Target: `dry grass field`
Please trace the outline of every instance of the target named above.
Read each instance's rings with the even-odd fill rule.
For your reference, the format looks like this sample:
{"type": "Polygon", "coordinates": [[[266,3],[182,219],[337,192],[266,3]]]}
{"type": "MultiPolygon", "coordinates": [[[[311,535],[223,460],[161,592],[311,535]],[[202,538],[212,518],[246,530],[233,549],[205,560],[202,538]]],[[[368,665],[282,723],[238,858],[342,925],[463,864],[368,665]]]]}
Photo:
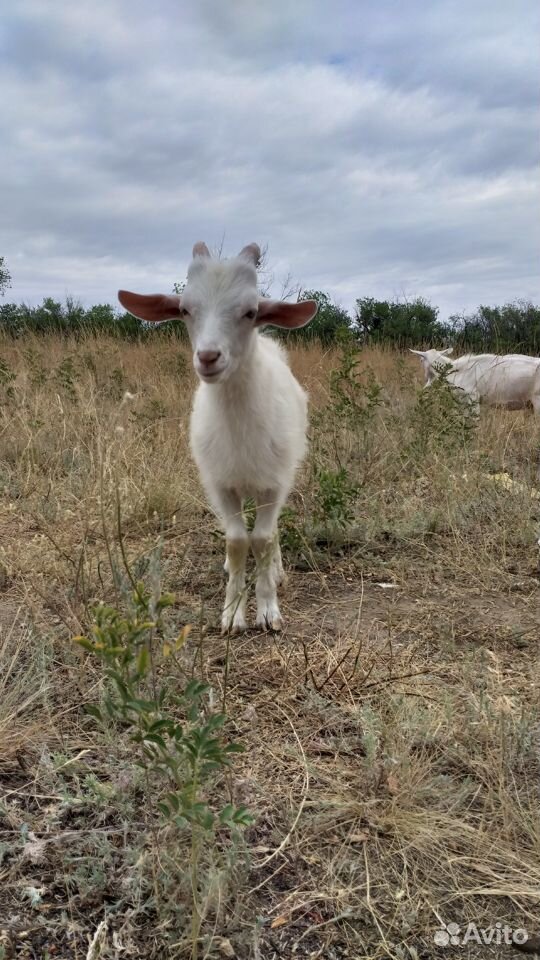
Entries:
{"type": "Polygon", "coordinates": [[[412,356],[367,348],[354,359],[345,349],[293,348],[291,365],[311,395],[311,449],[280,527],[289,583],[280,589],[286,628],[280,636],[251,631],[229,640],[217,630],[224,586],[222,537],[205,502],[187,446],[188,416],[195,379],[186,347],[158,338],[147,343],[49,338],[0,341],[0,959],[184,958],[407,960],[451,956],[518,957],[513,946],[500,942],[504,925],[540,934],[539,495],[536,491],[540,424],[530,413],[483,409],[477,424],[442,391],[420,398],[420,370],[412,356]],[[109,687],[101,661],[72,641],[91,630],[96,603],[128,609],[132,579],[175,596],[155,636],[150,684],[183,687],[193,676],[210,684],[201,702],[205,716],[223,707],[227,717],[222,736],[246,748],[208,780],[203,798],[211,805],[245,804],[254,820],[244,829],[202,829],[171,821],[158,808],[163,785],[137,765],[138,750],[117,718],[104,725],[84,708],[103,701],[109,687]],[[491,945],[438,946],[434,938],[442,923],[495,929],[491,945]],[[193,629],[176,656],[161,656],[160,649],[188,625],[193,629]]]}

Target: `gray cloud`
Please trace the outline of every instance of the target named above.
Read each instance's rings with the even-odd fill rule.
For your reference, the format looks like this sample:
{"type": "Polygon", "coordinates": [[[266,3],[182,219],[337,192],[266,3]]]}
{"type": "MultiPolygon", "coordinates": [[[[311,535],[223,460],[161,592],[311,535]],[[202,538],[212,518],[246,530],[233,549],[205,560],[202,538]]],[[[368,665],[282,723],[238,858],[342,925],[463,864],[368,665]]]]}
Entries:
{"type": "Polygon", "coordinates": [[[31,301],[71,293],[88,303],[114,300],[118,286],[144,290],[166,289],[183,276],[193,241],[202,238],[233,253],[251,239],[267,245],[277,277],[290,273],[306,287],[325,289],[351,307],[356,296],[424,295],[440,305],[442,314],[523,296],[538,299],[538,109],[531,81],[538,67],[538,9],[533,0],[468,4],[463,0],[374,4],[340,0],[332,7],[318,0],[260,6],[255,0],[187,2],[158,1],[150,14],[147,4],[99,0],[91,6],[59,0],[21,0],[5,19],[0,51],[4,147],[1,250],[13,274],[12,298],[31,301]]]}

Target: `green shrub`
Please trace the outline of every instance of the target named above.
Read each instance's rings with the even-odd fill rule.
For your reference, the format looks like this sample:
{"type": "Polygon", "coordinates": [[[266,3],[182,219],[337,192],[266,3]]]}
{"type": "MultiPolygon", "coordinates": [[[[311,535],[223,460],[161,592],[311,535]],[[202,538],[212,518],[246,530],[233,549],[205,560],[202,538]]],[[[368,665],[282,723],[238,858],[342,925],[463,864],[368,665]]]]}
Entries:
{"type": "Polygon", "coordinates": [[[216,774],[228,768],[234,755],[244,749],[238,742],[225,742],[222,733],[226,718],[225,714],[211,710],[208,704],[208,684],[194,678],[181,687],[165,667],[178,655],[188,638],[189,628],[185,627],[175,641],[163,641],[161,614],[173,602],[170,596],[162,595],[155,601],[139,582],[134,587],[130,609],[126,614],[111,606],[99,605],[94,612],[94,620],[89,636],[75,637],[76,642],[102,663],[106,685],[101,704],[87,706],[87,712],[105,727],[111,725],[136,748],[135,763],[143,770],[152,803],[170,827],[191,837],[192,957],[197,958],[202,917],[199,900],[199,865],[204,844],[214,844],[217,830],[242,828],[252,820],[246,808],[228,803],[220,805],[210,798],[215,786],[216,774]]]}

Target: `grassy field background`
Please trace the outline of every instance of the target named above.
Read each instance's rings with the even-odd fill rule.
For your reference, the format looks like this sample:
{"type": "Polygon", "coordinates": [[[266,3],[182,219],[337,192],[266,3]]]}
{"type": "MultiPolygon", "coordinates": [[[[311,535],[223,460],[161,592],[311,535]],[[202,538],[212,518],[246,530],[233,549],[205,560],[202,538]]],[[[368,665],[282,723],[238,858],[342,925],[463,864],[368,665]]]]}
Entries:
{"type": "MultiPolygon", "coordinates": [[[[0,343],[0,958],[219,958],[430,958],[450,954],[433,940],[442,922],[494,927],[497,922],[538,934],[540,911],[539,516],[538,469],[540,422],[529,413],[482,409],[478,424],[442,390],[422,395],[419,365],[413,356],[376,348],[291,349],[291,365],[311,396],[311,449],[280,526],[289,583],[280,590],[286,629],[278,636],[251,631],[228,642],[217,630],[224,586],[222,538],[203,495],[188,449],[188,417],[195,379],[187,349],[175,340],[137,344],[104,338],[25,337],[0,343]],[[245,803],[255,820],[244,831],[214,834],[203,843],[195,894],[202,925],[197,945],[192,945],[193,880],[189,873],[190,833],[163,820],[156,805],[157,787],[145,780],[121,725],[102,726],[83,707],[102,701],[106,687],[102,666],[71,640],[88,629],[99,600],[124,608],[130,591],[119,541],[134,578],[175,595],[162,626],[167,638],[193,625],[180,657],[157,665],[158,676],[176,669],[178,685],[194,675],[210,684],[206,710],[223,703],[228,719],[224,734],[245,745],[227,774],[213,778],[209,801],[245,803]]],[[[510,946],[471,946],[470,956],[515,956],[510,946]]]]}

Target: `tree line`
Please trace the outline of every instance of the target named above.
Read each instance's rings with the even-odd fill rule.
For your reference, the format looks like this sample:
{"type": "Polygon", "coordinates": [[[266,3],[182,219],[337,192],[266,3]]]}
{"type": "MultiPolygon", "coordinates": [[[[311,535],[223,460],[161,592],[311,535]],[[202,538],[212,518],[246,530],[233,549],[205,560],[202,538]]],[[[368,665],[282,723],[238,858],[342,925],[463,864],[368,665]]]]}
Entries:
{"type": "MultiPolygon", "coordinates": [[[[462,350],[540,354],[540,307],[523,300],[498,306],[480,306],[471,314],[456,314],[445,321],[439,320],[439,309],[422,298],[405,301],[378,300],[370,297],[359,298],[352,312],[347,311],[323,291],[306,290],[302,292],[300,299],[316,299],[319,305],[318,314],[307,327],[284,335],[290,340],[303,342],[316,340],[328,346],[346,337],[365,344],[379,344],[402,348],[411,346],[438,347],[451,345],[462,350]]],[[[0,332],[18,337],[29,331],[40,334],[55,333],[75,335],[95,335],[104,333],[121,338],[144,339],[150,335],[185,338],[185,329],[180,319],[153,328],[108,304],[100,304],[87,308],[69,296],[63,303],[47,297],[38,307],[6,302],[0,304],[0,332]]],[[[0,294],[4,294],[11,279],[3,261],[0,257],[0,294]]]]}
{"type": "Polygon", "coordinates": [[[325,343],[331,343],[344,334],[353,336],[362,343],[387,345],[404,349],[411,346],[438,347],[451,345],[458,349],[476,352],[504,352],[540,354],[540,307],[524,299],[498,306],[480,305],[474,312],[453,315],[446,321],[439,320],[439,309],[422,298],[404,301],[393,301],[364,297],[357,300],[352,315],[331,301],[327,294],[316,291],[307,291],[301,296],[319,301],[319,313],[304,331],[299,331],[295,336],[316,338],[325,343]]]}

